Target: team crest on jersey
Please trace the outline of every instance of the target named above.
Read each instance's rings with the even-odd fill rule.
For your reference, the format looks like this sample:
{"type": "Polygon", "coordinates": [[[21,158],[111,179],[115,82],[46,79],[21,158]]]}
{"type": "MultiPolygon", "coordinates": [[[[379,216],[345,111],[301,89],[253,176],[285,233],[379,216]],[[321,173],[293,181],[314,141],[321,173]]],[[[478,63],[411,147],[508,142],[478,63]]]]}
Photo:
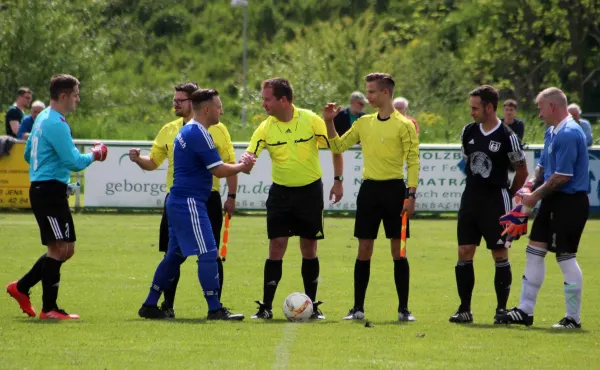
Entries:
{"type": "Polygon", "coordinates": [[[499,148],[500,150],[501,143],[499,142],[494,141],[490,141],[489,146],[489,150],[492,152],[498,152],[499,148]]]}

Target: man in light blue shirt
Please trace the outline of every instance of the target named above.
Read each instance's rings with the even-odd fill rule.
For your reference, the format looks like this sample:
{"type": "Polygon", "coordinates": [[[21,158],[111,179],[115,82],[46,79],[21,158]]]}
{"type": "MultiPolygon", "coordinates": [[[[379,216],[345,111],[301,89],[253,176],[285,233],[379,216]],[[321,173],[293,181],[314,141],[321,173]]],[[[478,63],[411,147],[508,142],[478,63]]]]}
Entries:
{"type": "Polygon", "coordinates": [[[568,111],[576,122],[580,125],[585,135],[587,148],[593,146],[593,137],[591,127],[591,125],[589,121],[581,118],[581,110],[579,105],[573,103],[568,106],[568,111]]]}
{"type": "MultiPolygon", "coordinates": [[[[532,226],[529,244],[526,250],[527,262],[522,281],[522,290],[519,307],[509,311],[502,319],[509,323],[522,324],[528,326],[533,324],[533,313],[539,291],[543,282],[546,270],[544,258],[548,251],[556,252],[556,258],[563,275],[566,316],[551,327],[559,329],[581,329],[581,318],[582,272],[576,260],[579,242],[589,215],[589,200],[587,195],[589,184],[589,159],[585,135],[581,127],[568,112],[566,95],[558,88],[548,88],[540,93],[536,99],[540,110],[540,117],[550,126],[545,135],[544,148],[534,176],[518,193],[523,207],[533,208],[540,199],[541,204],[532,226]]],[[[526,221],[528,211],[524,210],[520,216],[526,221]]]]}
{"type": "Polygon", "coordinates": [[[75,230],[72,216],[69,208],[67,190],[72,171],[82,171],[94,161],[105,161],[107,154],[107,147],[99,142],[91,148],[91,153],[81,154],[72,140],[70,127],[65,118],[67,113],[75,110],[79,100],[79,82],[75,77],[68,75],[54,75],[50,83],[51,106],[42,111],[37,118],[25,147],[24,158],[30,165],[30,203],[40,230],[42,244],[47,245],[47,252],[40,257],[29,272],[18,281],[10,283],[7,287],[7,291],[19,304],[22,311],[32,317],[37,316],[29,297],[29,290],[41,280],[43,292],[43,306],[39,319],[67,320],[80,318],[75,314],[69,314],[58,307],[56,302],[60,280],[60,267],[74,254],[75,230]]]}

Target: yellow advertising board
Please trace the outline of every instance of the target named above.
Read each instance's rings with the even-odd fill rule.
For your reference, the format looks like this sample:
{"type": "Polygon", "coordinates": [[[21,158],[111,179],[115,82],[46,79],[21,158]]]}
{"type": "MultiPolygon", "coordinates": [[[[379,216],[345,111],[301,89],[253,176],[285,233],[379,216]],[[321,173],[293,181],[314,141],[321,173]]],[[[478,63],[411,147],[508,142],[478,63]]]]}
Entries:
{"type": "Polygon", "coordinates": [[[25,143],[15,143],[12,147],[8,156],[0,156],[0,208],[30,208],[29,191],[30,184],[29,175],[29,165],[24,159],[24,155],[25,143]]]}

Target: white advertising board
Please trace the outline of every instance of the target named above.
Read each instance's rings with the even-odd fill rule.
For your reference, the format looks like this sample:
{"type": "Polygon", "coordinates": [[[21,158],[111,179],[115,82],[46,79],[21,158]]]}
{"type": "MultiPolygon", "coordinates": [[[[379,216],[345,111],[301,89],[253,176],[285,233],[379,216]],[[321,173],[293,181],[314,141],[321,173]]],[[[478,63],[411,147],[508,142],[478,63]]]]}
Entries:
{"type": "MultiPolygon", "coordinates": [[[[109,145],[109,156],[105,162],[95,163],[85,171],[85,190],[84,207],[152,208],[162,208],[166,193],[166,181],[167,160],[156,171],[144,171],[128,159],[129,146],[109,145]]],[[[465,176],[458,166],[461,159],[460,146],[443,146],[445,147],[421,148],[420,153],[420,162],[421,166],[416,207],[418,211],[436,212],[457,211],[465,182],[465,176]]],[[[333,184],[333,169],[331,152],[325,150],[319,151],[323,174],[325,209],[331,211],[356,211],[356,199],[362,180],[363,157],[359,148],[354,148],[344,153],[344,197],[338,204],[332,204],[329,200],[329,192],[333,184]]],[[[271,182],[271,162],[267,151],[263,151],[250,175],[242,174],[238,175],[237,206],[239,210],[264,210],[271,182]]],[[[534,151],[526,151],[530,174],[534,167],[534,151]]],[[[226,181],[221,179],[221,195],[224,200],[228,192],[226,181]]],[[[235,146],[236,157],[239,158],[246,148],[245,144],[235,146]]],[[[144,154],[148,154],[150,146],[139,146],[144,154]]]]}

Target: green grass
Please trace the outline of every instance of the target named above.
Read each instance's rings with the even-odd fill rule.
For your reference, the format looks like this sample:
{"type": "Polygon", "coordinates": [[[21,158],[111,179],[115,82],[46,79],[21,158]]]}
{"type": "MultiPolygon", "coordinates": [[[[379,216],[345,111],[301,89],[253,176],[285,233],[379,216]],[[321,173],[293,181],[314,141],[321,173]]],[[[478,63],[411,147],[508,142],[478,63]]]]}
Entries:
{"type": "MultiPolygon", "coordinates": [[[[327,321],[296,325],[285,322],[280,306],[287,293],[303,290],[300,269],[301,261],[297,239],[293,239],[285,259],[283,277],[275,300],[274,321],[258,322],[247,319],[241,323],[205,322],[206,306],[196,275],[196,265],[192,259],[184,264],[176,302],[177,319],[171,322],[155,322],[138,319],[137,312],[147,293],[156,266],[162,256],[157,251],[159,215],[121,215],[77,214],[75,220],[78,240],[76,255],[63,267],[59,305],[82,316],[79,322],[50,323],[26,317],[8,295],[0,297],[0,364],[2,369],[27,369],[216,368],[237,369],[294,368],[354,369],[443,368],[542,368],[546,369],[593,368],[597,365],[600,318],[597,308],[600,301],[600,272],[597,268],[600,252],[596,245],[600,235],[600,220],[591,220],[586,227],[578,259],[584,273],[583,331],[559,332],[547,329],[564,315],[562,276],[552,254],[547,257],[547,276],[539,296],[534,326],[530,328],[492,326],[495,304],[493,261],[486,249],[481,249],[475,260],[476,278],[473,307],[475,324],[463,326],[453,325],[447,321],[458,305],[454,276],[456,256],[455,219],[413,220],[408,248],[411,266],[411,286],[410,307],[419,321],[400,325],[396,320],[397,301],[388,242],[381,235],[376,245],[365,313],[375,327],[365,328],[364,323],[340,321],[352,304],[354,263],[357,243],[352,237],[353,218],[326,218],[326,240],[320,243],[321,276],[319,294],[327,321]]],[[[264,217],[236,217],[232,220],[229,257],[225,265],[224,303],[236,312],[252,315],[256,308],[252,300],[262,299],[263,264],[268,252],[264,217]]],[[[0,283],[5,284],[21,277],[44,250],[39,241],[37,226],[32,215],[20,213],[0,213],[0,237],[3,255],[0,271],[0,283]]],[[[517,305],[525,259],[525,241],[518,241],[511,251],[514,281],[509,305],[517,305]]],[[[41,307],[41,288],[38,284],[31,292],[36,310],[41,307]]]]}

